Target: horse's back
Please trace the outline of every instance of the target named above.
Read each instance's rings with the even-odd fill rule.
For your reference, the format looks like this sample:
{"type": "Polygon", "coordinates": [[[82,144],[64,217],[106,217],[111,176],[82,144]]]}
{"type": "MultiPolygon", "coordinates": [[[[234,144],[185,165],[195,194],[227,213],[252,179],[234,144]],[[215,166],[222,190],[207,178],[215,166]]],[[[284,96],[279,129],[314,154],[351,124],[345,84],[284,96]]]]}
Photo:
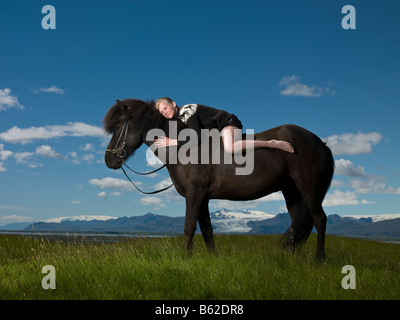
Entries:
{"type": "Polygon", "coordinates": [[[264,140],[279,139],[287,141],[292,143],[307,140],[312,139],[318,144],[324,144],[320,138],[316,135],[310,131],[302,127],[296,125],[290,124],[286,124],[280,126],[263,131],[255,134],[255,138],[258,140],[264,140]]]}

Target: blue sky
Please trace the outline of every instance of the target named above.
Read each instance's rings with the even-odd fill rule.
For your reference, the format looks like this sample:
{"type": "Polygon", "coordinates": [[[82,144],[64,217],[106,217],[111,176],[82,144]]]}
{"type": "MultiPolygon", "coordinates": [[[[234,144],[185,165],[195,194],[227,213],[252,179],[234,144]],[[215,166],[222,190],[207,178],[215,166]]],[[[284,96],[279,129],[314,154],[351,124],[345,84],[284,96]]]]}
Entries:
{"type": "MultiPolygon", "coordinates": [[[[261,131],[286,123],[293,123],[304,127],[327,140],[334,152],[336,171],[331,188],[324,204],[327,214],[400,214],[400,160],[398,127],[400,92],[400,1],[206,1],[151,0],[147,1],[17,1],[1,0],[0,8],[0,224],[17,221],[47,219],[55,217],[88,214],[119,216],[141,215],[150,212],[174,216],[184,216],[184,200],[174,190],[153,196],[145,196],[132,189],[121,172],[108,169],[103,160],[105,146],[109,138],[102,131],[102,119],[115,100],[126,98],[155,99],[162,96],[171,96],[178,104],[199,103],[227,110],[238,115],[246,128],[261,131]],[[56,11],[56,29],[42,29],[42,6],[53,5],[56,11]],[[356,11],[356,29],[342,29],[342,6],[353,5],[356,11]]],[[[245,208],[275,213],[285,211],[281,195],[276,194],[258,201],[244,202],[211,201],[211,212],[220,208],[245,208]]],[[[164,170],[153,177],[132,177],[144,190],[152,190],[166,183],[168,172],[164,170]]],[[[147,171],[151,169],[143,146],[128,163],[137,170],[147,171]]]]}

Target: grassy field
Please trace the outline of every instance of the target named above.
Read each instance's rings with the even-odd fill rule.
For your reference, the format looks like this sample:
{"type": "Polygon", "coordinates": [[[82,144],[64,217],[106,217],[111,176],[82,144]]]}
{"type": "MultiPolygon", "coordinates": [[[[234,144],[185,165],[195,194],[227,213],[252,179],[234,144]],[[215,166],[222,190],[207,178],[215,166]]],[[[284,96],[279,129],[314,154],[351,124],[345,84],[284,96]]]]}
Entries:
{"type": "Polygon", "coordinates": [[[194,253],[189,258],[183,248],[183,237],[146,238],[114,243],[97,243],[78,240],[62,241],[53,241],[9,235],[0,235],[0,299],[247,299],[400,299],[400,245],[331,236],[327,236],[326,245],[327,259],[323,263],[314,259],[316,239],[313,234],[304,248],[294,255],[282,250],[278,244],[279,236],[220,235],[215,237],[218,254],[208,254],[201,237],[196,235],[194,253]],[[41,282],[44,276],[41,269],[46,265],[53,265],[56,271],[56,289],[43,290],[41,282]],[[345,264],[354,266],[356,273],[356,289],[343,290],[342,279],[347,275],[340,272],[345,264]]]}

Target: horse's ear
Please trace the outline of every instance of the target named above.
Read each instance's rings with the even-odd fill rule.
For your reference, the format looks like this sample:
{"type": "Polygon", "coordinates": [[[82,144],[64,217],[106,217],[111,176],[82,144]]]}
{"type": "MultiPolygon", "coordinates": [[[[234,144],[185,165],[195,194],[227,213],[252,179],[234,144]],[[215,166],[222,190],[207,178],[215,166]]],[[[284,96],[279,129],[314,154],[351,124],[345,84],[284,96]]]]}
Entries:
{"type": "Polygon", "coordinates": [[[128,109],[128,107],[121,101],[117,99],[116,98],[117,103],[124,107],[125,111],[129,110],[128,109]]]}

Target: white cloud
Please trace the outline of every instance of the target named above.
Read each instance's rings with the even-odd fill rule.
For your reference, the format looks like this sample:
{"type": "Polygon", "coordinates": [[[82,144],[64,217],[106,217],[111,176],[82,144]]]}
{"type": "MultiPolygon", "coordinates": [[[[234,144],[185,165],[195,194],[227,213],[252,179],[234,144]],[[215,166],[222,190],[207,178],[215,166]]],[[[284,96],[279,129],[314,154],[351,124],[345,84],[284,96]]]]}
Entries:
{"type": "Polygon", "coordinates": [[[352,177],[366,177],[365,171],[364,167],[360,166],[356,168],[351,161],[344,159],[338,159],[340,160],[335,160],[335,174],[338,175],[342,175],[352,177]]]}
{"type": "Polygon", "coordinates": [[[288,77],[283,77],[279,84],[282,89],[280,92],[281,95],[286,96],[293,96],[314,97],[318,97],[324,94],[329,94],[334,95],[336,92],[333,90],[325,87],[313,86],[307,85],[300,82],[300,77],[295,75],[288,77]]]}
{"type": "Polygon", "coordinates": [[[334,188],[339,188],[343,187],[344,184],[343,181],[333,180],[332,179],[331,186],[329,187],[334,188]]]}
{"type": "Polygon", "coordinates": [[[18,97],[11,95],[11,89],[7,88],[3,88],[5,89],[0,89],[0,112],[12,108],[23,110],[24,108],[18,101],[18,97]]]}
{"type": "Polygon", "coordinates": [[[328,207],[340,206],[353,205],[372,205],[377,203],[378,202],[361,199],[360,202],[357,198],[357,192],[348,191],[344,192],[339,190],[335,190],[334,193],[330,193],[326,196],[324,201],[323,202],[323,206],[328,207]]]}
{"type": "Polygon", "coordinates": [[[35,154],[31,152],[22,152],[20,153],[15,153],[14,156],[15,160],[16,158],[17,163],[24,164],[28,163],[27,161],[32,158],[32,156],[35,154]]]}
{"type": "Polygon", "coordinates": [[[77,152],[70,152],[69,155],[72,159],[72,161],[71,159],[72,163],[76,164],[80,164],[81,163],[81,159],[79,157],[78,159],[77,152]]]}
{"type": "Polygon", "coordinates": [[[361,201],[362,204],[368,204],[366,205],[371,204],[376,204],[378,203],[374,201],[370,201],[363,199],[361,201]]]}
{"type": "MultiPolygon", "coordinates": [[[[158,209],[165,206],[165,204],[170,202],[179,203],[184,199],[176,190],[174,187],[172,187],[158,194],[157,193],[157,197],[153,196],[148,196],[141,198],[140,203],[144,205],[150,205],[154,206],[154,209],[158,209]]],[[[157,183],[152,187],[146,187],[144,191],[150,191],[159,190],[168,187],[173,183],[169,177],[157,183]]]]}
{"type": "Polygon", "coordinates": [[[50,146],[46,145],[42,145],[36,148],[36,154],[46,157],[51,158],[62,158],[64,157],[60,154],[55,152],[50,146]]]}
{"type": "Polygon", "coordinates": [[[38,155],[50,158],[65,158],[60,154],[58,153],[49,146],[47,145],[42,145],[36,148],[35,152],[20,152],[14,153],[10,151],[4,149],[4,145],[0,143],[0,172],[4,172],[7,170],[4,166],[4,161],[11,156],[15,159],[18,164],[23,164],[27,165],[32,168],[36,168],[43,165],[32,162],[31,163],[31,159],[36,155],[38,155]]]}
{"type": "MultiPolygon", "coordinates": [[[[125,180],[108,177],[100,179],[93,179],[89,180],[89,183],[101,189],[114,189],[118,190],[131,191],[135,190],[135,187],[129,182],[125,180]]],[[[136,185],[139,186],[141,185],[141,182],[135,182],[136,185]]]]}
{"type": "Polygon", "coordinates": [[[41,88],[37,90],[34,90],[34,93],[40,93],[42,92],[47,93],[64,94],[64,90],[57,87],[58,86],[53,85],[51,86],[46,88],[46,87],[41,88]]]}
{"type": "Polygon", "coordinates": [[[351,187],[354,188],[355,192],[359,194],[368,194],[372,193],[377,194],[400,194],[400,187],[395,188],[395,187],[385,185],[387,184],[378,180],[382,180],[375,177],[369,177],[369,179],[363,180],[357,179],[350,182],[351,187]]]}
{"type": "Polygon", "coordinates": [[[79,200],[71,200],[71,203],[74,204],[81,204],[81,201],[79,200]]]}
{"type": "Polygon", "coordinates": [[[97,196],[105,200],[107,200],[107,196],[106,192],[99,192],[97,196]]]}
{"type": "Polygon", "coordinates": [[[161,198],[157,197],[152,197],[149,196],[141,198],[140,203],[143,205],[149,205],[154,207],[157,208],[165,207],[165,203],[164,205],[163,202],[161,198]]]}
{"type": "Polygon", "coordinates": [[[210,204],[211,207],[218,209],[223,209],[221,208],[230,209],[243,209],[256,208],[259,204],[264,202],[279,201],[284,201],[283,193],[279,192],[274,192],[276,193],[273,193],[258,199],[250,201],[241,201],[219,200],[213,200],[210,204]]]}
{"type": "Polygon", "coordinates": [[[12,223],[33,222],[33,219],[29,217],[23,216],[14,215],[10,215],[8,216],[1,216],[0,219],[0,226],[12,223]]]}
{"type": "MultiPolygon", "coordinates": [[[[154,188],[157,190],[160,189],[165,188],[171,185],[172,183],[172,182],[170,178],[166,178],[168,179],[165,179],[156,184],[154,188]]],[[[175,189],[174,188],[170,189],[169,189],[164,192],[170,192],[175,189]]]]}
{"type": "Polygon", "coordinates": [[[253,201],[239,201],[219,200],[211,200],[210,205],[208,205],[212,208],[219,209],[226,209],[230,210],[237,209],[245,209],[254,208],[258,205],[253,201]]]}
{"type": "Polygon", "coordinates": [[[15,159],[18,164],[24,164],[31,168],[36,168],[40,166],[42,166],[42,164],[35,163],[30,161],[31,159],[35,154],[36,153],[30,152],[21,152],[19,153],[14,153],[13,155],[15,159]]]}
{"type": "Polygon", "coordinates": [[[104,128],[83,123],[84,122],[70,122],[66,124],[68,125],[60,126],[52,126],[50,127],[55,127],[55,129],[59,129],[63,130],[66,134],[70,136],[81,137],[87,136],[92,137],[104,137],[108,136],[103,129],[104,128]]]}
{"type": "Polygon", "coordinates": [[[95,156],[92,154],[87,154],[80,156],[77,155],[77,152],[70,152],[69,154],[72,159],[72,163],[76,164],[80,164],[81,162],[85,162],[88,164],[89,164],[94,160],[95,156]]]}
{"type": "Polygon", "coordinates": [[[282,193],[280,192],[275,192],[271,194],[270,194],[259,199],[254,201],[261,202],[280,201],[284,201],[284,198],[282,193]]]}
{"type": "Polygon", "coordinates": [[[46,140],[68,136],[83,137],[83,136],[96,137],[106,137],[104,130],[101,128],[96,126],[90,125],[80,122],[70,122],[65,125],[52,125],[41,127],[33,127],[22,129],[15,126],[11,128],[5,132],[0,133],[0,140],[15,144],[22,144],[22,145],[33,142],[35,140],[46,140]]]}
{"type": "Polygon", "coordinates": [[[333,194],[331,193],[327,194],[324,200],[322,205],[326,207],[342,206],[347,205],[359,205],[360,203],[357,199],[356,193],[354,192],[349,191],[343,192],[339,190],[335,190],[333,194]]]}
{"type": "Polygon", "coordinates": [[[0,172],[4,172],[8,170],[4,167],[4,161],[8,158],[13,155],[13,152],[12,152],[8,150],[4,150],[4,144],[0,144],[0,172]]]}
{"type": "Polygon", "coordinates": [[[331,149],[334,155],[346,154],[351,155],[363,154],[372,152],[372,146],[377,144],[381,141],[383,137],[380,133],[376,132],[366,133],[347,133],[339,135],[333,135],[328,137],[324,139],[327,143],[327,144],[331,149]]]}
{"type": "Polygon", "coordinates": [[[83,156],[82,157],[82,161],[84,161],[88,163],[89,165],[92,162],[95,156],[92,154],[87,154],[83,156]]]}
{"type": "Polygon", "coordinates": [[[148,148],[146,152],[146,159],[147,165],[154,168],[158,168],[162,166],[163,164],[163,162],[152,152],[150,148],[148,148]]]}
{"type": "Polygon", "coordinates": [[[6,132],[0,133],[0,139],[7,142],[25,144],[32,142],[33,140],[37,140],[42,139],[46,140],[66,135],[59,130],[54,130],[44,127],[33,127],[25,129],[21,129],[15,126],[6,131],[6,132]]]}
{"type": "Polygon", "coordinates": [[[12,152],[8,150],[4,150],[4,144],[0,144],[0,161],[5,161],[8,157],[12,156],[13,152],[12,152]]]}
{"type": "Polygon", "coordinates": [[[93,145],[89,143],[88,143],[86,144],[84,145],[86,146],[81,147],[81,150],[86,151],[95,151],[93,145]]]}

